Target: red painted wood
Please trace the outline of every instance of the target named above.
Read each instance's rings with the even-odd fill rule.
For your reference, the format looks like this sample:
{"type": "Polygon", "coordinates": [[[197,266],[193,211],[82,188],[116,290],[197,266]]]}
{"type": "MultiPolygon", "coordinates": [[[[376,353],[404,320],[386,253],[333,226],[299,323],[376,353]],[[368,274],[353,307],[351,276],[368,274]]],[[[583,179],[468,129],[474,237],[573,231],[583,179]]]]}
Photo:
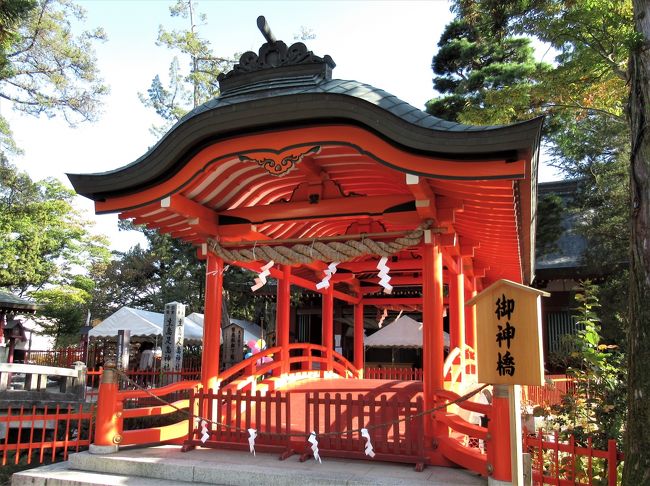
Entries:
{"type": "MultiPolygon", "coordinates": [[[[465,340],[468,346],[469,346],[476,351],[476,306],[465,306],[465,340]]],[[[476,290],[472,290],[466,293],[466,301],[476,296],[478,292],[476,290]]],[[[476,286],[476,280],[474,277],[471,278],[474,289],[476,286]]]]}
{"type": "Polygon", "coordinates": [[[464,284],[464,274],[462,268],[462,259],[458,257],[454,257],[458,271],[457,273],[451,273],[449,280],[449,312],[450,334],[450,349],[457,347],[461,347],[465,342],[465,327],[464,284]]]}
{"type": "Polygon", "coordinates": [[[510,443],[509,402],[507,397],[498,396],[495,391],[493,398],[492,411],[488,425],[488,429],[491,437],[487,446],[488,462],[493,468],[492,476],[495,480],[504,481],[511,481],[512,474],[511,470],[510,443]]]}
{"type": "MultiPolygon", "coordinates": [[[[354,366],[360,370],[364,369],[365,360],[364,337],[364,306],[362,302],[354,306],[354,342],[353,346],[354,350],[354,366]]],[[[359,378],[363,378],[363,373],[360,374],[359,378]]]]}
{"type": "Polygon", "coordinates": [[[223,260],[212,253],[208,253],[206,267],[205,307],[202,361],[202,370],[201,381],[204,389],[214,389],[218,388],[219,360],[220,349],[223,282],[223,274],[224,264],[223,260]]]}
{"type": "Polygon", "coordinates": [[[326,349],[326,355],[327,359],[326,368],[329,372],[331,369],[332,354],[334,345],[333,309],[334,300],[333,291],[333,286],[331,286],[323,292],[322,297],[322,344],[326,349]]]}
{"type": "Polygon", "coordinates": [[[277,332],[276,334],[277,344],[282,350],[280,355],[280,359],[283,363],[282,367],[278,369],[278,374],[284,374],[289,372],[289,345],[290,323],[290,297],[291,275],[291,265],[281,265],[282,277],[278,282],[277,289],[277,311],[276,318],[277,332]]]}

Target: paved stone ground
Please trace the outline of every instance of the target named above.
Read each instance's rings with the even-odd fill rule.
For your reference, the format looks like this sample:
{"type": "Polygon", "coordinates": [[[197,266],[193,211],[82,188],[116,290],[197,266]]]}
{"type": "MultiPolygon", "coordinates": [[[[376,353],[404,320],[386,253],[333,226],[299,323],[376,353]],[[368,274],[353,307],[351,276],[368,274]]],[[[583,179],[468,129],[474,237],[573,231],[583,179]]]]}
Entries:
{"type": "Polygon", "coordinates": [[[47,486],[115,485],[144,486],[181,486],[199,483],[222,485],[353,485],[357,486],[406,485],[454,485],[463,486],[486,485],[487,480],[465,470],[440,467],[428,467],[422,472],[416,472],[411,465],[358,460],[324,458],[322,464],[311,460],[301,463],[296,455],[279,462],[277,454],[258,453],[255,457],[247,452],[199,448],[186,453],[180,452],[179,446],[156,446],[158,447],[124,449],[115,454],[105,455],[92,455],[86,452],[71,455],[69,462],[45,466],[15,474],[12,479],[12,486],[36,485],[47,486]]]}

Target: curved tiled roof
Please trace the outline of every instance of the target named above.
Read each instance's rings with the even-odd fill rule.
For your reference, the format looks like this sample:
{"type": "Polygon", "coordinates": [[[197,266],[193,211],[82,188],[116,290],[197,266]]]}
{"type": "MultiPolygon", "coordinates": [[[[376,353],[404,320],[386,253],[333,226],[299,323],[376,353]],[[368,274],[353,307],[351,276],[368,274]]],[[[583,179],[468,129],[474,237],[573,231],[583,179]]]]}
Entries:
{"type": "Polygon", "coordinates": [[[517,151],[535,151],[542,123],[541,119],[505,126],[473,126],[442,120],[414,107],[388,92],[357,81],[324,79],[318,75],[260,80],[228,91],[191,111],[172,127],[159,142],[140,158],[125,167],[99,174],[68,174],[69,179],[77,192],[94,200],[100,200],[104,197],[130,193],[167,179],[177,172],[184,162],[205,146],[227,137],[258,130],[278,127],[315,125],[323,123],[342,123],[358,125],[371,130],[390,142],[411,150],[449,159],[480,158],[518,158],[517,151]]]}

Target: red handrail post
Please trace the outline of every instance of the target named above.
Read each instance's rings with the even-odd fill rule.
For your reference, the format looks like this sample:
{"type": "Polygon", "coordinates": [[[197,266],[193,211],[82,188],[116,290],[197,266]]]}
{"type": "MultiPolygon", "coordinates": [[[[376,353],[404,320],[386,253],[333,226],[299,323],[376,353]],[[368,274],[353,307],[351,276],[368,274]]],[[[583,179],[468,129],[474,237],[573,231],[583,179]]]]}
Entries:
{"type": "Polygon", "coordinates": [[[608,486],[617,486],[617,471],[618,461],[617,444],[615,439],[609,439],[608,442],[608,454],[607,458],[608,464],[608,486]]]}
{"type": "MultiPolygon", "coordinates": [[[[332,371],[333,369],[334,328],[333,325],[333,305],[334,301],[333,286],[329,286],[322,294],[322,344],[326,349],[326,362],[324,366],[325,371],[332,371]]],[[[321,377],[323,374],[323,363],[321,363],[321,377]]]]}
{"type": "Polygon", "coordinates": [[[511,465],[510,422],[510,411],[507,387],[502,385],[496,385],[494,388],[494,393],[492,405],[492,412],[489,418],[488,427],[489,439],[487,445],[487,451],[488,473],[493,480],[508,482],[512,479],[511,465]]]}
{"type": "Polygon", "coordinates": [[[121,407],[118,401],[118,377],[117,372],[112,362],[104,368],[99,388],[95,433],[94,443],[90,445],[89,452],[95,454],[104,454],[118,452],[118,446],[122,439],[122,418],[121,407]]]}
{"type": "Polygon", "coordinates": [[[359,370],[359,374],[358,378],[363,378],[364,362],[364,307],[363,303],[357,303],[354,307],[354,341],[353,339],[354,347],[354,366],[359,370]]]}
{"type": "Polygon", "coordinates": [[[291,274],[291,265],[282,265],[282,277],[278,282],[277,288],[276,339],[276,344],[282,348],[280,355],[281,363],[281,367],[273,371],[274,376],[285,375],[290,372],[290,358],[289,345],[290,323],[290,296],[291,274]]]}

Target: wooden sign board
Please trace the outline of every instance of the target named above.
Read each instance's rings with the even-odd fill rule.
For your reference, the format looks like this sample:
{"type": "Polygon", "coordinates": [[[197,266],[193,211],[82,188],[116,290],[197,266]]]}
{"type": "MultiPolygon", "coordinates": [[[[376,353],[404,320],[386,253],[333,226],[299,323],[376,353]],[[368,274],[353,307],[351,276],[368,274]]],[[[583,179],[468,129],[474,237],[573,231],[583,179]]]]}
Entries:
{"type": "Polygon", "coordinates": [[[540,297],[551,295],[545,292],[506,280],[499,280],[467,302],[467,305],[476,305],[477,350],[476,348],[478,381],[482,383],[516,385],[543,385],[544,375],[541,323],[541,306],[540,297]]]}

